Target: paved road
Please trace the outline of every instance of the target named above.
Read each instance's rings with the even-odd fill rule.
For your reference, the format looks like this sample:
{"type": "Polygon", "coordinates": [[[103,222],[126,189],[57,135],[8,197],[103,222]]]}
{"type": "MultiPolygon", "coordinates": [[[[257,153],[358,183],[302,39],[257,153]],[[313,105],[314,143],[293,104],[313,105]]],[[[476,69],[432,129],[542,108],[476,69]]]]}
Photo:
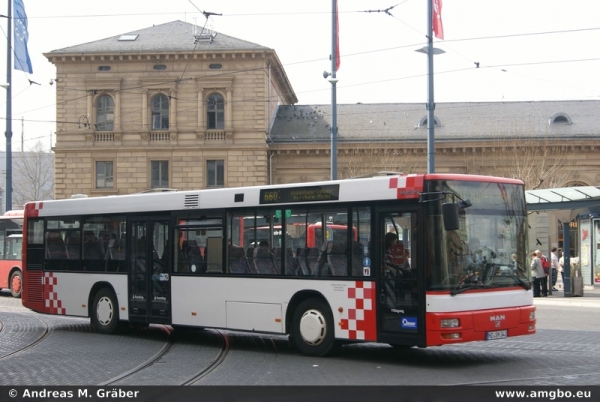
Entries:
{"type": "Polygon", "coordinates": [[[25,309],[5,292],[0,292],[0,385],[447,385],[470,384],[509,385],[592,385],[600,383],[600,323],[600,298],[563,299],[557,295],[546,299],[536,299],[538,324],[538,333],[532,336],[435,348],[398,350],[388,346],[368,343],[344,346],[338,356],[326,358],[308,358],[289,348],[285,337],[257,335],[214,330],[179,332],[164,326],[152,326],[111,336],[97,334],[85,319],[41,315],[25,309]]]}

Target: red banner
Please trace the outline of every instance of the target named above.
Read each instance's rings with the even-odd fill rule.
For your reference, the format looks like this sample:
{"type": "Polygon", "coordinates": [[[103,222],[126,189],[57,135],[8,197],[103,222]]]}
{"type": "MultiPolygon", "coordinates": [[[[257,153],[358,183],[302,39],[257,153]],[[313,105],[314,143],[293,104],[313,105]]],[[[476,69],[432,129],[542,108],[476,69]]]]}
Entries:
{"type": "Polygon", "coordinates": [[[442,10],[442,0],[432,0],[432,22],[433,30],[435,37],[444,40],[444,34],[441,14],[442,10]]]}

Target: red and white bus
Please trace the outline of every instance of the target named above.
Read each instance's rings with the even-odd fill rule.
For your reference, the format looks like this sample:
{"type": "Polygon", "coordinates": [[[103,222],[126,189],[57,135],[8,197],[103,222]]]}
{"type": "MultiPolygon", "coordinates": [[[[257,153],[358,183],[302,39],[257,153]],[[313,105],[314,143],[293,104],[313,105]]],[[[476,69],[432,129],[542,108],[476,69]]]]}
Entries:
{"type": "Polygon", "coordinates": [[[327,354],[338,344],[346,342],[380,342],[402,347],[411,346],[426,347],[472,341],[483,341],[535,333],[535,311],[530,284],[527,243],[527,217],[523,183],[517,180],[483,176],[430,174],[397,175],[361,179],[282,185],[141,194],[35,202],[25,205],[23,305],[41,313],[88,317],[98,333],[112,333],[122,323],[145,325],[153,323],[175,326],[211,328],[290,335],[290,340],[306,355],[319,356],[327,354]],[[394,233],[406,253],[403,270],[385,268],[384,238],[388,232],[394,233]],[[254,228],[269,228],[269,240],[279,231],[280,239],[272,250],[258,248],[254,228]],[[319,230],[321,248],[307,238],[309,225],[336,226],[332,237],[319,230]]]}
{"type": "Polygon", "coordinates": [[[22,270],[21,265],[22,243],[23,210],[14,210],[8,211],[0,217],[0,289],[10,289],[11,293],[13,297],[21,297],[22,283],[22,270]]]}

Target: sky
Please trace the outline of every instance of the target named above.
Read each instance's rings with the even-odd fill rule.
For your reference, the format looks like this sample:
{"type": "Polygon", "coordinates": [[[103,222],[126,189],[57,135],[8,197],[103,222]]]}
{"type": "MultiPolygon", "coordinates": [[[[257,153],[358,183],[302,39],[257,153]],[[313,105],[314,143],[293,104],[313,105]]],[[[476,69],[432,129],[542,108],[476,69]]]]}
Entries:
{"type": "MultiPolygon", "coordinates": [[[[29,150],[39,141],[48,150],[54,142],[55,120],[55,87],[49,83],[56,75],[55,67],[42,54],[54,50],[94,41],[177,20],[204,25],[206,20],[199,10],[223,14],[209,18],[208,25],[217,32],[274,49],[283,65],[300,104],[331,105],[331,84],[323,78],[323,71],[331,71],[331,0],[191,0],[23,0],[28,18],[29,38],[28,46],[33,68],[32,75],[14,69],[12,79],[13,151],[29,150]]],[[[445,40],[435,38],[434,45],[446,53],[434,57],[434,99],[435,103],[454,102],[557,100],[600,100],[600,0],[443,0],[442,17],[445,40]]],[[[422,102],[424,111],[428,99],[426,54],[414,52],[427,44],[427,0],[338,0],[341,66],[337,73],[337,104],[422,102]],[[389,13],[375,12],[390,8],[389,13]]],[[[0,18],[0,54],[6,55],[7,19],[0,18]]],[[[5,132],[6,112],[6,91],[0,88],[0,125],[5,132]]],[[[5,55],[0,64],[0,83],[7,83],[5,55]]],[[[6,16],[8,0],[0,0],[0,14],[6,16]]],[[[0,150],[5,150],[5,141],[0,141],[0,150]]]]}

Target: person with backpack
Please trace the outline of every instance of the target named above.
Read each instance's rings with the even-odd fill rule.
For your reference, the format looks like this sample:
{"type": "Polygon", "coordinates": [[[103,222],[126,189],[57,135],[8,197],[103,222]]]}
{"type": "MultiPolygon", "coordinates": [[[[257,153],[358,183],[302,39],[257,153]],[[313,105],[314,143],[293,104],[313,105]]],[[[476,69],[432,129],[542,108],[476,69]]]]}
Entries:
{"type": "Polygon", "coordinates": [[[550,272],[550,262],[546,256],[542,254],[540,250],[536,250],[536,254],[540,259],[543,271],[543,275],[541,279],[541,297],[548,297],[548,276],[550,272]]]}

